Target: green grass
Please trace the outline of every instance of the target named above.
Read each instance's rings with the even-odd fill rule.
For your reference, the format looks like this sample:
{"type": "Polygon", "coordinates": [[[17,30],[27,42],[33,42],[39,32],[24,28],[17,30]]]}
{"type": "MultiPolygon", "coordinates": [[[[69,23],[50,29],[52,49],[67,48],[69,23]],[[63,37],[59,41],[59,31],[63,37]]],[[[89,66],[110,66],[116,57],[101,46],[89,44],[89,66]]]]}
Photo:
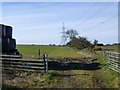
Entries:
{"type": "MultiPolygon", "coordinates": [[[[95,62],[102,64],[100,65],[101,69],[96,71],[95,73],[95,77],[99,78],[103,81],[100,83],[104,83],[102,84],[106,85],[107,88],[117,88],[118,86],[118,73],[117,72],[110,69],[106,64],[106,56],[103,56],[103,52],[102,51],[98,53],[99,54],[93,57],[99,59],[96,61],[95,62]]],[[[115,48],[113,49],[117,49],[117,47],[113,46],[114,47],[111,46],[107,46],[108,49],[115,48]]],[[[105,46],[104,48],[106,48],[105,46]]]]}
{"type": "Polygon", "coordinates": [[[41,54],[41,55],[46,54],[50,55],[49,56],[49,58],[62,58],[66,57],[71,58],[80,58],[81,57],[80,54],[77,53],[77,50],[70,49],[70,48],[66,46],[62,47],[64,46],[47,46],[33,45],[17,45],[17,49],[19,50],[22,55],[29,56],[38,56],[38,51],[40,48],[41,54]]]}
{"type": "Polygon", "coordinates": [[[120,52],[118,48],[120,47],[120,45],[111,45],[109,46],[97,46],[96,48],[102,47],[100,48],[105,49],[107,49],[111,51],[118,52],[120,52]]]}
{"type": "MultiPolygon", "coordinates": [[[[86,50],[81,50],[81,53],[85,53],[84,54],[92,56],[93,60],[94,58],[98,60],[94,61],[95,62],[100,63],[100,65],[101,69],[99,70],[95,70],[97,71],[93,72],[95,77],[101,80],[103,82],[99,82],[104,85],[108,88],[117,88],[118,86],[118,73],[117,72],[110,69],[106,64],[106,57],[104,53],[103,55],[103,51],[98,51],[96,52],[92,51],[92,52],[88,50],[84,49],[86,50]]],[[[118,52],[119,50],[118,49],[118,45],[114,45],[110,46],[98,46],[94,48],[97,48],[108,49],[113,52],[118,52]]]]}
{"type": "MultiPolygon", "coordinates": [[[[93,71],[83,70],[70,70],[66,71],[50,70],[48,75],[43,75],[41,78],[46,81],[42,82],[38,83],[41,85],[41,84],[44,86],[41,86],[47,88],[52,87],[64,87],[64,88],[73,86],[74,87],[80,86],[83,87],[91,87],[92,85],[92,77],[98,78],[101,82],[100,83],[105,85],[106,87],[111,88],[117,88],[118,86],[118,73],[108,68],[108,66],[106,66],[106,57],[104,56],[102,51],[98,52],[90,51],[86,49],[84,50],[78,50],[72,49],[66,46],[49,46],[31,45],[17,45],[17,48],[20,52],[21,53],[26,56],[38,56],[38,49],[42,50],[41,51],[41,55],[46,54],[46,52],[49,56],[49,58],[62,58],[66,57],[71,58],[76,58],[80,59],[86,57],[91,57],[93,59],[97,59],[97,60],[93,62],[101,63],[100,64],[101,69],[93,71]],[[62,75],[65,74],[72,75],[74,76],[64,77],[56,76],[58,75],[62,75]],[[77,85],[77,86],[75,85],[76,83],[77,85]],[[65,84],[68,83],[70,84],[65,84]],[[87,74],[89,75],[86,75],[87,74]]],[[[112,46],[103,46],[100,48],[105,49],[113,49],[113,51],[118,51],[118,46],[116,45],[112,46]]],[[[33,81],[33,86],[36,86],[37,81],[33,81]]]]}

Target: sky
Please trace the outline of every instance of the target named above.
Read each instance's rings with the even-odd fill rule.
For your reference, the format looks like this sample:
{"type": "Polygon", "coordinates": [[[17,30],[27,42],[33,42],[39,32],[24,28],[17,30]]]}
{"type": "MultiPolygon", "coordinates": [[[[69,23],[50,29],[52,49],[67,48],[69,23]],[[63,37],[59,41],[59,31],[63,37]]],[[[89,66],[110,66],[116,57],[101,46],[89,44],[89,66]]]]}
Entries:
{"type": "Polygon", "coordinates": [[[9,25],[13,27],[13,36],[16,40],[17,44],[43,44],[47,45],[51,44],[55,44],[59,45],[61,41],[63,23],[64,21],[64,25],[67,29],[65,30],[72,29],[76,30],[79,34],[79,36],[86,37],[89,41],[93,42],[96,39],[99,43],[108,44],[117,43],[118,41],[118,3],[116,2],[2,2],[2,18],[0,18],[0,23],[2,23],[6,25],[9,25]]]}

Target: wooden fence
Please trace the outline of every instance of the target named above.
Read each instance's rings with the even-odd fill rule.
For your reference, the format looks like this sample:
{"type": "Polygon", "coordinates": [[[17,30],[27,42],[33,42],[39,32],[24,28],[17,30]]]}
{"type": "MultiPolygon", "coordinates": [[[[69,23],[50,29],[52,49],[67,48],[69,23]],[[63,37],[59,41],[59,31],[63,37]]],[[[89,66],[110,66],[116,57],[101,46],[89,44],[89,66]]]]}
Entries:
{"type": "Polygon", "coordinates": [[[30,56],[29,58],[22,58],[21,56],[11,55],[0,55],[0,66],[2,69],[3,70],[7,70],[5,69],[10,70],[8,69],[17,70],[28,71],[32,71],[43,72],[43,71],[47,73],[48,71],[48,55],[46,54],[43,59],[37,58],[33,58],[32,56],[30,60],[30,56]]]}
{"type": "Polygon", "coordinates": [[[119,73],[120,73],[120,53],[116,52],[114,52],[106,51],[106,63],[109,68],[119,73]]]}

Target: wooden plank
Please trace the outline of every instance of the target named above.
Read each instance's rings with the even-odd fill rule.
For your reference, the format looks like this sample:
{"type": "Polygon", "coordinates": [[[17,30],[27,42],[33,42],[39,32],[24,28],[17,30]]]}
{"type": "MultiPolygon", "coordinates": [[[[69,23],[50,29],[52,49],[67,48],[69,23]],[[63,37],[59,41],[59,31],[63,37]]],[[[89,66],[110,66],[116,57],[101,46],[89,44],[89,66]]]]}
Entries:
{"type": "Polygon", "coordinates": [[[28,69],[43,69],[45,67],[41,66],[43,67],[38,66],[40,67],[36,66],[27,66],[15,65],[8,65],[10,66],[6,65],[2,65],[3,69],[5,67],[15,68],[28,69]]]}
{"type": "Polygon", "coordinates": [[[17,69],[8,67],[1,68],[0,66],[0,69],[7,70],[14,70],[18,71],[16,70],[21,71],[26,71],[39,72],[44,72],[44,69],[38,70],[31,69],[27,69],[15,68],[17,69]]]}
{"type": "Polygon", "coordinates": [[[4,64],[0,65],[0,66],[4,66],[2,67],[7,66],[9,67],[12,66],[18,67],[16,66],[23,67],[29,67],[27,66],[32,67],[39,67],[37,68],[41,67],[44,67],[44,65],[35,65],[31,64],[33,65],[27,64],[4,64]]]}
{"type": "Polygon", "coordinates": [[[41,59],[37,59],[39,60],[33,59],[24,59],[18,58],[20,59],[14,58],[0,58],[0,60],[14,60],[18,61],[16,60],[21,61],[19,60],[24,61],[22,60],[27,61],[44,61],[41,59]]]}
{"type": "Polygon", "coordinates": [[[42,60],[13,60],[5,59],[1,61],[3,61],[3,62],[7,61],[8,62],[25,62],[28,63],[26,62],[30,63],[28,62],[33,63],[44,63],[44,61],[42,60]]]}
{"type": "Polygon", "coordinates": [[[21,62],[10,62],[2,61],[4,62],[0,62],[2,64],[10,64],[19,65],[23,64],[36,65],[44,65],[44,63],[35,63],[27,62],[29,63],[21,62]]]}
{"type": "Polygon", "coordinates": [[[9,58],[22,58],[22,56],[20,55],[0,55],[0,57],[9,58]]]}

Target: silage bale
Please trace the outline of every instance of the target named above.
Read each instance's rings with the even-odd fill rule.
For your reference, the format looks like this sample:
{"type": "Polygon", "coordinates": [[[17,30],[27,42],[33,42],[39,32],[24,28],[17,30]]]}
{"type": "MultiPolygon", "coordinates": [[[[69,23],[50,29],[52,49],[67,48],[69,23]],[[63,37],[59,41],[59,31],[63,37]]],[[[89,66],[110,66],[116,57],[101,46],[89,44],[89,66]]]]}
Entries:
{"type": "Polygon", "coordinates": [[[16,48],[16,40],[14,39],[10,39],[10,51],[14,51],[16,48]]]}
{"type": "Polygon", "coordinates": [[[3,32],[4,26],[5,25],[0,24],[0,37],[1,39],[3,34],[4,30],[3,32]]]}
{"type": "Polygon", "coordinates": [[[7,52],[10,51],[10,39],[8,38],[2,38],[2,50],[3,52],[7,52]]]}
{"type": "Polygon", "coordinates": [[[0,37],[7,38],[12,38],[12,27],[11,26],[7,26],[2,24],[0,24],[0,37]]]}
{"type": "Polygon", "coordinates": [[[4,33],[4,37],[7,38],[12,38],[12,27],[10,26],[5,26],[4,33]]]}
{"type": "Polygon", "coordinates": [[[2,46],[2,38],[0,38],[0,46],[2,46]]]}

